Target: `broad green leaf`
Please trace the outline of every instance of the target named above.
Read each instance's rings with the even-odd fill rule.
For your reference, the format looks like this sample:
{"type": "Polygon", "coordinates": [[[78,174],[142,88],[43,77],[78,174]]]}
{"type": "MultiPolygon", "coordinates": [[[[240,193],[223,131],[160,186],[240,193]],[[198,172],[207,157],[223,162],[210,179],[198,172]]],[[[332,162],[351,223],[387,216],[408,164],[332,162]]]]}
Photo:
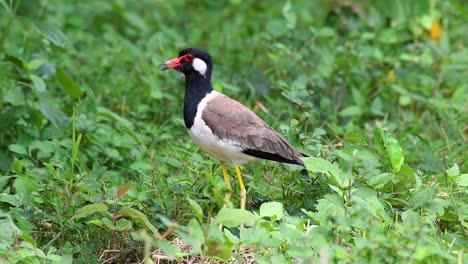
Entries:
{"type": "Polygon", "coordinates": [[[88,221],[87,220],[87,224],[90,224],[105,228],[106,226],[103,221],[104,220],[98,219],[92,219],[88,221]]]}
{"type": "Polygon", "coordinates": [[[455,177],[459,175],[460,174],[458,165],[456,164],[455,163],[452,167],[447,170],[446,171],[447,175],[450,177],[455,177]]]}
{"type": "Polygon", "coordinates": [[[395,176],[395,174],[391,173],[382,173],[381,174],[371,177],[368,181],[367,180],[368,184],[374,188],[379,189],[383,188],[385,185],[393,180],[395,176]]]}
{"type": "Polygon", "coordinates": [[[25,147],[21,145],[17,144],[12,144],[10,145],[9,145],[8,149],[13,152],[19,154],[24,155],[28,155],[28,153],[25,147]]]}
{"type": "Polygon", "coordinates": [[[426,205],[425,203],[424,209],[428,212],[434,214],[438,214],[439,216],[444,214],[444,208],[451,206],[449,201],[438,198],[434,198],[431,202],[430,200],[426,205]]]}
{"type": "Polygon", "coordinates": [[[313,173],[317,173],[318,172],[323,173],[330,177],[337,184],[342,188],[348,186],[350,182],[346,178],[346,174],[341,171],[336,164],[333,164],[326,160],[320,157],[307,157],[302,159],[307,170],[313,173]]]}
{"type": "Polygon", "coordinates": [[[79,86],[65,71],[60,68],[57,68],[55,77],[60,84],[66,91],[69,96],[73,99],[75,100],[79,98],[83,95],[83,90],[82,92],[79,86]]]}
{"type": "Polygon", "coordinates": [[[168,218],[165,216],[160,214],[156,214],[156,215],[161,222],[166,226],[169,227],[169,226],[173,226],[177,225],[177,224],[173,222],[168,218]]]}
{"type": "Polygon", "coordinates": [[[331,218],[335,219],[343,217],[345,214],[345,207],[343,199],[339,196],[335,194],[326,194],[323,199],[320,199],[316,207],[317,212],[312,215],[312,218],[322,226],[325,227],[329,224],[331,218]]]}
{"type": "Polygon", "coordinates": [[[410,203],[411,203],[413,208],[416,209],[424,206],[435,198],[435,192],[434,188],[430,187],[421,187],[421,188],[415,191],[412,195],[410,199],[410,203]]]}
{"type": "Polygon", "coordinates": [[[20,159],[14,158],[14,160],[11,166],[11,170],[15,173],[17,174],[21,174],[23,170],[23,164],[20,159]]]}
{"type": "Polygon", "coordinates": [[[289,29],[295,29],[296,25],[296,15],[293,10],[292,7],[291,2],[287,1],[283,7],[282,10],[282,14],[286,21],[289,29]]]}
{"type": "Polygon", "coordinates": [[[44,92],[46,89],[46,85],[42,78],[39,77],[35,75],[31,74],[30,73],[30,78],[34,85],[35,90],[38,92],[44,92]]]}
{"type": "Polygon", "coordinates": [[[182,233],[181,234],[182,239],[186,242],[192,245],[192,246],[195,251],[195,253],[200,253],[201,251],[202,245],[204,244],[205,240],[205,236],[203,231],[199,223],[196,219],[192,218],[189,222],[187,226],[187,231],[182,233]]]}
{"type": "MultiPolygon", "coordinates": [[[[19,88],[12,86],[14,87],[3,88],[2,86],[3,94],[3,101],[6,102],[10,103],[15,106],[22,106],[26,104],[25,96],[21,89],[17,89],[19,88]]],[[[9,116],[4,115],[6,120],[9,116]]],[[[6,126],[2,124],[1,126],[6,126]]],[[[12,112],[14,111],[9,111],[12,112]]],[[[15,111],[18,112],[20,111],[15,111]]]]}
{"type": "Polygon", "coordinates": [[[419,227],[421,219],[420,215],[411,209],[407,210],[408,211],[403,212],[401,217],[405,225],[407,225],[408,228],[419,228],[417,229],[421,228],[419,227]]]}
{"type": "Polygon", "coordinates": [[[284,214],[283,204],[278,202],[270,202],[266,203],[263,203],[260,207],[260,216],[263,217],[269,217],[273,220],[279,220],[283,218],[284,214]]]}
{"type": "Polygon", "coordinates": [[[47,62],[47,60],[42,58],[38,58],[40,59],[34,59],[28,62],[28,67],[30,71],[34,70],[40,67],[47,62]]]}
{"type": "Polygon", "coordinates": [[[226,240],[234,245],[237,245],[239,242],[239,237],[236,236],[232,234],[229,230],[230,229],[223,229],[224,236],[225,240],[226,240]]]}
{"type": "Polygon", "coordinates": [[[468,186],[468,174],[461,174],[458,179],[457,181],[458,185],[464,187],[468,186]]]}
{"type": "Polygon", "coordinates": [[[389,158],[394,172],[397,173],[399,172],[402,165],[404,161],[404,158],[403,151],[399,143],[391,134],[384,130],[380,128],[379,128],[383,143],[384,146],[388,157],[389,158]]]}
{"type": "Polygon", "coordinates": [[[200,205],[195,201],[189,198],[187,198],[188,201],[193,212],[199,221],[202,221],[203,219],[203,211],[200,205]]]}
{"type": "MultiPolygon", "coordinates": [[[[52,261],[52,263],[63,264],[72,264],[74,259],[72,254],[65,254],[67,255],[59,256],[59,257],[56,261],[52,261]]],[[[49,258],[49,255],[48,256],[49,258]]]]}
{"type": "Polygon", "coordinates": [[[377,197],[377,193],[373,190],[367,187],[362,186],[357,189],[354,193],[352,199],[356,205],[359,205],[365,210],[371,214],[376,217],[380,217],[385,223],[391,223],[391,218],[387,214],[381,200],[377,197]]]}
{"type": "Polygon", "coordinates": [[[129,217],[133,219],[143,225],[153,233],[158,233],[157,230],[151,223],[148,219],[146,215],[135,209],[129,207],[125,207],[118,211],[118,215],[129,217]]]}
{"type": "Polygon", "coordinates": [[[70,45],[70,42],[68,36],[63,33],[62,31],[52,24],[46,22],[42,22],[36,21],[34,23],[36,26],[38,30],[44,37],[55,45],[61,47],[61,48],[65,48],[70,45]]]}
{"type": "Polygon", "coordinates": [[[53,263],[61,263],[58,261],[61,261],[62,257],[58,255],[52,254],[48,254],[47,257],[47,259],[51,261],[53,263]]]}
{"type": "Polygon", "coordinates": [[[159,240],[157,245],[159,246],[164,253],[164,254],[170,258],[175,258],[177,255],[179,251],[179,249],[177,246],[177,245],[171,243],[165,240],[159,240]]]}
{"type": "Polygon", "coordinates": [[[393,29],[387,29],[380,31],[378,38],[379,41],[385,44],[392,44],[397,43],[398,39],[396,31],[393,29]]]}
{"type": "Polygon", "coordinates": [[[28,68],[28,64],[26,62],[19,58],[8,54],[6,54],[3,59],[3,61],[7,61],[14,64],[15,65],[22,70],[27,70],[28,68]]]}
{"type": "Polygon", "coordinates": [[[76,211],[76,213],[70,218],[73,219],[74,219],[86,217],[92,214],[100,212],[106,212],[108,209],[107,205],[106,205],[102,203],[97,203],[93,204],[90,204],[83,207],[76,211]]]}
{"type": "Polygon", "coordinates": [[[31,196],[33,192],[37,191],[38,187],[38,181],[29,177],[25,175],[21,175],[17,177],[16,177],[13,184],[14,189],[16,194],[20,194],[27,197],[27,196],[31,196]]]}
{"type": "Polygon", "coordinates": [[[130,230],[132,229],[132,225],[131,221],[130,221],[126,219],[122,218],[118,220],[115,225],[115,229],[118,231],[130,230]]]}
{"type": "Polygon", "coordinates": [[[252,224],[259,218],[247,211],[242,209],[232,208],[222,208],[217,215],[215,219],[216,222],[224,225],[228,227],[234,227],[239,226],[243,224],[251,225],[252,224]]]}
{"type": "Polygon", "coordinates": [[[7,203],[16,207],[20,206],[22,203],[18,196],[17,195],[13,195],[4,193],[0,193],[0,202],[2,202],[7,203]]]}
{"type": "Polygon", "coordinates": [[[113,230],[114,228],[114,224],[112,220],[108,217],[107,216],[102,218],[102,222],[106,228],[107,227],[109,230],[113,230]]]}
{"type": "Polygon", "coordinates": [[[61,128],[65,123],[68,119],[68,117],[62,112],[58,109],[53,106],[48,105],[42,102],[39,106],[39,111],[57,128],[61,128]]]}
{"type": "Polygon", "coordinates": [[[341,110],[339,114],[342,116],[358,116],[362,115],[362,111],[360,107],[358,106],[349,106],[341,110]]]}

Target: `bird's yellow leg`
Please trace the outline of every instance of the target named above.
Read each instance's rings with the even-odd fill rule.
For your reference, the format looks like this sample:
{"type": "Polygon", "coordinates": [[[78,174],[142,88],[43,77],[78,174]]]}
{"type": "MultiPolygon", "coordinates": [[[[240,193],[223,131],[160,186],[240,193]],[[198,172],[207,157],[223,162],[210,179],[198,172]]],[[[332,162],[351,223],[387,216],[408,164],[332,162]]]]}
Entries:
{"type": "Polygon", "coordinates": [[[222,161],[221,160],[221,164],[223,175],[224,180],[228,189],[225,195],[225,199],[224,208],[226,208],[228,206],[226,202],[229,201],[230,201],[231,195],[231,188],[230,181],[228,176],[226,167],[224,162],[222,161]]]}
{"type": "MultiPolygon", "coordinates": [[[[227,170],[225,164],[225,162],[221,161],[220,161],[222,169],[223,175],[224,180],[228,189],[225,195],[225,202],[223,208],[224,208],[228,207],[227,202],[230,201],[231,193],[232,189],[230,183],[229,176],[228,178],[227,170]]],[[[219,229],[221,232],[223,228],[223,224],[221,222],[219,225],[219,229]]]]}
{"type": "Polygon", "coordinates": [[[239,166],[240,165],[234,164],[238,179],[239,183],[240,193],[240,207],[241,209],[245,209],[246,197],[246,192],[243,181],[241,172],[239,166]]]}

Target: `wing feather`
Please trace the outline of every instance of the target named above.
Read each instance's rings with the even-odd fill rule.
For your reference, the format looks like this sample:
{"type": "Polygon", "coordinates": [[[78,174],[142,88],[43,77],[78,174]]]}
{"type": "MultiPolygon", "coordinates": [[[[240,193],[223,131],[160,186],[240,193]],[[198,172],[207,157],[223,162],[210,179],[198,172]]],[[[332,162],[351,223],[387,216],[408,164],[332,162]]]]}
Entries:
{"type": "Polygon", "coordinates": [[[303,165],[301,160],[302,154],[294,148],[290,142],[267,124],[252,111],[238,102],[220,93],[208,102],[202,113],[202,118],[208,127],[210,127],[214,134],[220,138],[230,140],[237,143],[244,149],[244,153],[250,155],[260,158],[295,164],[303,165]]]}

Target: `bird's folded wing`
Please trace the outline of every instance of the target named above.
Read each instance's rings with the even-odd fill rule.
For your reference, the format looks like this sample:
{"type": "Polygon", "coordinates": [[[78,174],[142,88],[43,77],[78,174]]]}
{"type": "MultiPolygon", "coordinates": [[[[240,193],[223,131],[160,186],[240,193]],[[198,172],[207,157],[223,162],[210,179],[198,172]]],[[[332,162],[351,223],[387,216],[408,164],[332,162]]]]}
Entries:
{"type": "Polygon", "coordinates": [[[249,109],[238,102],[222,94],[219,94],[208,102],[202,113],[202,118],[215,135],[222,139],[230,140],[244,149],[244,153],[261,158],[290,163],[299,164],[303,165],[300,159],[303,155],[299,152],[280,134],[273,129],[254,113],[249,109]]]}

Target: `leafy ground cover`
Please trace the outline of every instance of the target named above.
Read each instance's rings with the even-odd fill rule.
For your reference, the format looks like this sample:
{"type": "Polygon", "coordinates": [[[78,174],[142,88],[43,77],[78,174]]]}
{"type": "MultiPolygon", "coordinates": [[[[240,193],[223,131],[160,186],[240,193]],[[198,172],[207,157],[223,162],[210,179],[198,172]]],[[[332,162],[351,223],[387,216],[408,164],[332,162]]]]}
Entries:
{"type": "Polygon", "coordinates": [[[0,263],[145,263],[170,261],[289,263],[466,263],[468,202],[467,195],[467,104],[468,56],[466,39],[468,10],[463,1],[240,1],[123,1],[34,1],[0,0],[0,263]],[[182,117],[183,78],[175,72],[161,74],[156,66],[189,45],[207,48],[215,58],[214,88],[243,102],[310,156],[304,159],[308,175],[298,167],[269,162],[254,163],[243,166],[248,198],[247,210],[237,209],[238,197],[234,195],[230,207],[222,209],[226,189],[218,162],[207,157],[192,144],[184,129],[182,117]],[[218,230],[218,222],[223,222],[226,228],[218,230]]]}

